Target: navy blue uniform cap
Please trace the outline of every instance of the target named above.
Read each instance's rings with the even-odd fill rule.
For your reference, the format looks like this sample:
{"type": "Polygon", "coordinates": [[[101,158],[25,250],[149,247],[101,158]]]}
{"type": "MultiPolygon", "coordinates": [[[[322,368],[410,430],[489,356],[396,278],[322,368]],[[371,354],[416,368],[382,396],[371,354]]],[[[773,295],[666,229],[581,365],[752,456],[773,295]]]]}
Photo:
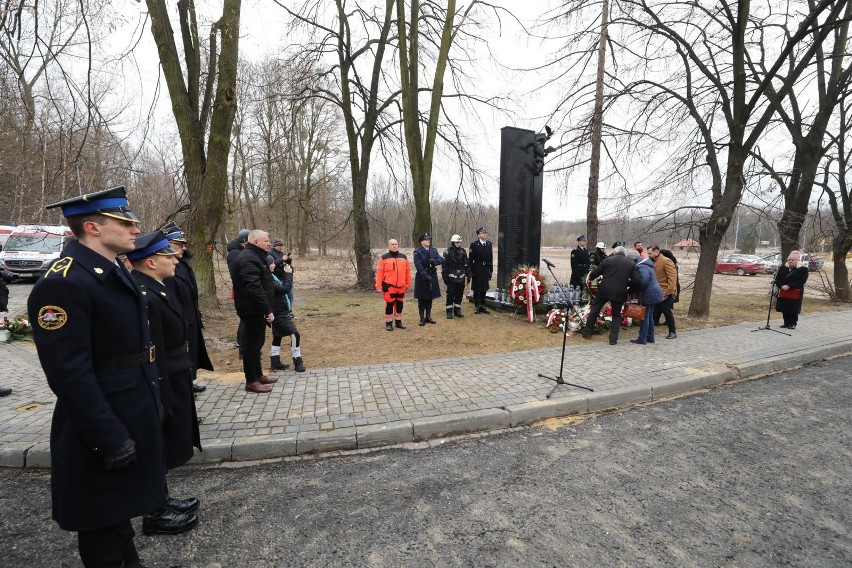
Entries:
{"type": "Polygon", "coordinates": [[[44,209],[61,208],[63,216],[67,218],[96,214],[100,214],[118,219],[138,223],[142,222],[131,212],[126,196],[126,192],[124,187],[119,186],[114,188],[98,192],[91,193],[52,204],[45,207],[44,209]]]}
{"type": "Polygon", "coordinates": [[[586,235],[579,235],[576,240],[579,241],[583,241],[587,240],[585,236],[586,235]]]}
{"type": "Polygon", "coordinates": [[[482,233],[487,233],[487,230],[484,228],[486,227],[480,227],[476,230],[476,234],[478,235],[482,233]]]}
{"type": "Polygon", "coordinates": [[[187,242],[186,236],[182,229],[173,221],[171,221],[160,229],[166,236],[169,241],[175,241],[185,243],[187,242]]]}
{"type": "Polygon", "coordinates": [[[427,232],[424,233],[420,235],[419,241],[428,240],[432,241],[431,240],[431,235],[427,232]]]}
{"type": "Polygon", "coordinates": [[[137,238],[135,243],[136,247],[133,251],[127,253],[127,258],[132,261],[143,259],[153,255],[161,255],[168,256],[178,254],[175,250],[171,248],[166,234],[161,229],[137,238]]]}

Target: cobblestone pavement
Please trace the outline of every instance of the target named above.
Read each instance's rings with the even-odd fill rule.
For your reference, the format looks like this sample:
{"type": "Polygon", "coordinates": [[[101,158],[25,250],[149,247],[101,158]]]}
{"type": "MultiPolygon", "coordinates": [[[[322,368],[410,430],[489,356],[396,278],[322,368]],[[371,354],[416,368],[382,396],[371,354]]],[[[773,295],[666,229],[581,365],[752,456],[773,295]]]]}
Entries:
{"type": "MultiPolygon", "coordinates": [[[[546,418],[613,408],[718,385],[730,380],[766,373],[852,351],[852,310],[803,316],[790,337],[767,330],[753,332],[761,322],[681,333],[676,340],[665,340],[661,333],[655,345],[637,346],[623,338],[617,346],[588,342],[577,336],[569,337],[565,363],[564,380],[590,387],[594,392],[561,385],[549,401],[544,399],[554,384],[537,374],[558,375],[561,350],[552,348],[504,354],[407,363],[310,370],[304,373],[282,372],[270,395],[245,393],[241,373],[203,373],[198,380],[208,388],[196,398],[204,451],[193,459],[200,462],[255,459],[324,451],[375,447],[458,433],[513,427],[546,418]]],[[[14,388],[13,394],[0,400],[0,466],[41,467],[49,464],[48,442],[54,395],[49,391],[32,342],[0,343],[0,384],[14,388]]],[[[349,347],[356,361],[356,343],[349,347]]]]}

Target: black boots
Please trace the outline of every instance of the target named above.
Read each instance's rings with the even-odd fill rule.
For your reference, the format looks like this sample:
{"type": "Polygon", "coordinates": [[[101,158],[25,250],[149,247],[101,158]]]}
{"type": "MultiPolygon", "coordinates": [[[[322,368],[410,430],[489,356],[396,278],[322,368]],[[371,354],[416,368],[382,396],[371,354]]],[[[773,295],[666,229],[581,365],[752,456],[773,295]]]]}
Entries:
{"type": "Polygon", "coordinates": [[[448,306],[446,309],[446,315],[447,319],[453,319],[453,315],[454,317],[452,306],[448,306]]]}
{"type": "Polygon", "coordinates": [[[388,332],[392,332],[394,328],[393,326],[393,322],[391,321],[386,321],[386,329],[388,332]]]}
{"type": "Polygon", "coordinates": [[[462,318],[465,316],[462,314],[461,307],[455,307],[454,310],[454,316],[457,318],[462,318]]]}
{"type": "Polygon", "coordinates": [[[426,309],[425,314],[426,314],[425,318],[425,322],[428,323],[432,324],[436,324],[436,320],[435,322],[431,317],[431,309],[426,309]]]}
{"type": "Polygon", "coordinates": [[[123,568],[146,568],[142,565],[135,544],[132,540],[130,542],[122,546],[121,551],[123,565],[122,563],[123,568]]]}
{"type": "Polygon", "coordinates": [[[299,372],[305,372],[306,370],[303,364],[302,358],[301,356],[299,357],[294,357],[293,359],[294,371],[299,372]]]}
{"type": "Polygon", "coordinates": [[[406,326],[403,324],[401,319],[397,319],[396,318],[395,323],[396,328],[401,329],[406,329],[406,326]]]}
{"type": "Polygon", "coordinates": [[[170,535],[182,533],[192,529],[197,524],[198,520],[197,515],[190,513],[179,513],[172,510],[168,507],[163,508],[151,514],[143,515],[143,534],[147,535],[160,534],[170,535]]]}
{"type": "Polygon", "coordinates": [[[275,371],[276,370],[287,370],[290,366],[281,362],[280,355],[271,356],[271,370],[275,371]]]}
{"type": "Polygon", "coordinates": [[[425,315],[424,317],[425,311],[423,308],[419,308],[419,317],[420,317],[418,326],[425,326],[426,322],[425,315]]]}

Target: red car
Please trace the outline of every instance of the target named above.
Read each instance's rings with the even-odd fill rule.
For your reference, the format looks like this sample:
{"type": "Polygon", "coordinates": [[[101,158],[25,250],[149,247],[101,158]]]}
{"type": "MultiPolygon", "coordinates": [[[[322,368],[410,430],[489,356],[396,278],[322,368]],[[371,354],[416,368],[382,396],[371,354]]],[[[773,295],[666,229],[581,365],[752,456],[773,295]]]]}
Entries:
{"type": "Polygon", "coordinates": [[[765,263],[758,257],[736,256],[726,256],[716,262],[714,273],[745,275],[746,274],[752,275],[766,273],[766,268],[765,263]]]}

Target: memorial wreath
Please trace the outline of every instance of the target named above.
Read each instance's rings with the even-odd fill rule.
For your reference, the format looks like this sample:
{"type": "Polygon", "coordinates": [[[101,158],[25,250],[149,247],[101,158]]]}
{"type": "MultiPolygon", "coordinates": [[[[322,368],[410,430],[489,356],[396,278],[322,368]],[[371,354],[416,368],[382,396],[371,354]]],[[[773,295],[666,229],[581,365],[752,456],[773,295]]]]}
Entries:
{"type": "Polygon", "coordinates": [[[540,303],[542,296],[547,292],[542,278],[538,272],[534,267],[520,267],[513,274],[510,284],[510,291],[509,295],[514,305],[522,306],[526,307],[527,319],[530,322],[534,321],[534,306],[540,303]]]}

